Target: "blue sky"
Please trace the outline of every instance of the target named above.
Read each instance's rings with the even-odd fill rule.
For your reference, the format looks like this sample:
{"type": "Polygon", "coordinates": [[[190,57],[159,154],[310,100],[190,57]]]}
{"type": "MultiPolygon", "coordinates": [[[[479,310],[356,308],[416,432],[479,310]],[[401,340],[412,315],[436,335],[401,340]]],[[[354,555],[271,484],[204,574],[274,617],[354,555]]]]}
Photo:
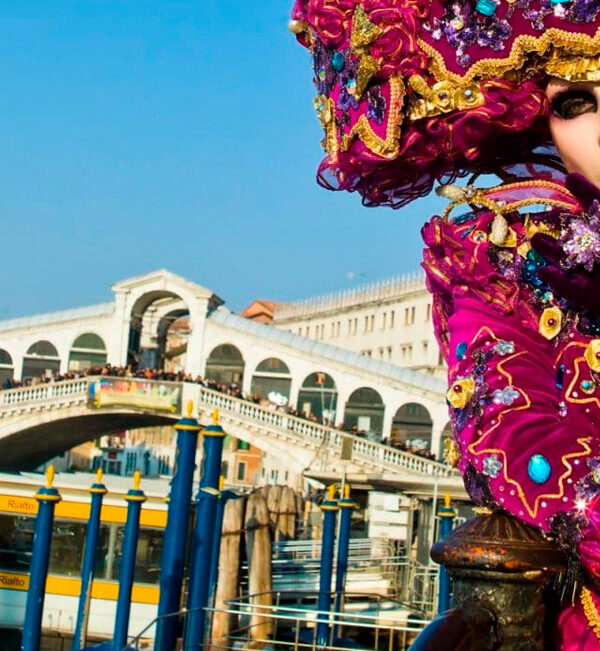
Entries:
{"type": "Polygon", "coordinates": [[[0,275],[0,319],[111,300],[110,285],[115,281],[163,267],[215,290],[232,309],[241,309],[254,298],[294,299],[331,291],[417,269],[421,254],[420,225],[441,204],[434,198],[424,199],[400,211],[362,208],[358,196],[324,191],[315,183],[321,133],[312,108],[313,88],[308,54],[296,44],[286,27],[291,0],[161,0],[16,0],[0,3],[0,67],[3,89],[0,110],[0,206],[4,273],[0,275]]]}

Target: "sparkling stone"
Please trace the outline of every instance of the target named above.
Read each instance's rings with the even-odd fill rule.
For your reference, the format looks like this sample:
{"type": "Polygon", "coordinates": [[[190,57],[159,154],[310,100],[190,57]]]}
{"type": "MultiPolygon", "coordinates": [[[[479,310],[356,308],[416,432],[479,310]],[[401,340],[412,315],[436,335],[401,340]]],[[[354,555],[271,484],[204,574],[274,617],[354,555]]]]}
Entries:
{"type": "Polygon", "coordinates": [[[341,52],[337,51],[333,54],[331,62],[333,68],[337,73],[343,70],[345,64],[345,60],[344,56],[341,52]]]}
{"type": "Polygon", "coordinates": [[[550,476],[551,470],[550,464],[544,456],[540,454],[536,454],[531,457],[528,464],[528,475],[536,484],[542,484],[546,482],[550,476]]]}
{"type": "Polygon", "coordinates": [[[464,20],[461,16],[457,16],[452,19],[450,23],[453,28],[457,31],[459,31],[463,29],[464,25],[464,20]]]}
{"type": "Polygon", "coordinates": [[[356,80],[352,79],[350,79],[349,81],[348,79],[346,86],[349,92],[353,92],[356,87],[356,80]]]}
{"type": "Polygon", "coordinates": [[[318,72],[318,76],[320,81],[325,81],[326,77],[326,70],[323,68],[319,68],[318,72]]]}
{"type": "Polygon", "coordinates": [[[560,364],[557,368],[556,380],[556,384],[557,388],[561,389],[563,388],[564,374],[565,368],[564,364],[560,364]]]}
{"type": "Polygon", "coordinates": [[[475,9],[480,13],[486,16],[492,16],[496,11],[498,7],[498,3],[494,0],[477,0],[475,9]]]}
{"type": "Polygon", "coordinates": [[[460,342],[456,347],[456,356],[457,360],[461,360],[464,359],[466,353],[467,347],[467,343],[465,342],[460,342]]]}
{"type": "Polygon", "coordinates": [[[498,458],[497,454],[493,454],[488,456],[483,459],[483,467],[482,471],[484,475],[488,476],[495,479],[498,475],[498,472],[503,468],[503,464],[498,458]]]}
{"type": "Polygon", "coordinates": [[[463,96],[468,100],[472,99],[473,97],[473,91],[470,89],[465,89],[463,93],[463,96]]]}
{"type": "Polygon", "coordinates": [[[584,380],[580,382],[580,387],[583,392],[587,394],[592,394],[595,390],[595,386],[593,382],[589,380],[584,380]]]}

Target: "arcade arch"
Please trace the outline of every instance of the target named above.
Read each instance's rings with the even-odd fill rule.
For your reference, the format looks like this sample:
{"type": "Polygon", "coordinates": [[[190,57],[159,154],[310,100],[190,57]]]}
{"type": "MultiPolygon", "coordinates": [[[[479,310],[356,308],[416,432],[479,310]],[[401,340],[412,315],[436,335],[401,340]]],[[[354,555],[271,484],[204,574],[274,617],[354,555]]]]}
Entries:
{"type": "Polygon", "coordinates": [[[289,400],[292,380],[289,367],[281,359],[274,357],[270,357],[260,362],[257,366],[252,377],[251,386],[251,393],[256,394],[266,398],[271,393],[280,394],[289,400]]]}
{"type": "Polygon", "coordinates": [[[305,378],[298,395],[297,409],[308,417],[313,416],[319,421],[325,423],[335,423],[338,391],[334,379],[328,374],[324,372],[313,372],[305,378]]]}
{"type": "Polygon", "coordinates": [[[385,407],[382,399],[379,393],[374,389],[367,387],[361,387],[353,392],[346,403],[344,413],[344,429],[355,431],[360,434],[365,434],[370,440],[381,440],[383,428],[383,423],[385,407]]]}
{"type": "Polygon", "coordinates": [[[11,355],[5,349],[0,349],[0,384],[8,380],[12,380],[14,376],[14,370],[13,361],[11,355]]]}
{"type": "Polygon", "coordinates": [[[23,359],[22,379],[35,377],[50,376],[58,373],[60,369],[60,358],[57,350],[53,344],[46,340],[39,340],[29,347],[23,359]]]}
{"type": "Polygon", "coordinates": [[[411,402],[402,406],[397,410],[392,422],[392,427],[391,438],[392,444],[403,444],[409,447],[425,450],[429,450],[431,445],[433,422],[428,410],[422,404],[411,402]]]}
{"type": "Polygon", "coordinates": [[[167,344],[167,338],[169,327],[176,319],[189,314],[189,310],[182,297],[173,291],[161,289],[149,291],[141,295],[133,304],[131,309],[128,341],[127,362],[135,367],[152,368],[162,368],[164,363],[167,344]]]}
{"type": "Polygon", "coordinates": [[[68,370],[80,370],[92,368],[95,366],[103,366],[107,360],[106,346],[104,340],[98,335],[94,333],[88,332],[77,337],[74,341],[69,352],[68,370]]]}
{"type": "Polygon", "coordinates": [[[206,363],[205,378],[224,385],[228,385],[235,384],[241,388],[243,381],[245,362],[240,350],[232,344],[227,343],[216,346],[209,355],[206,363]]]}

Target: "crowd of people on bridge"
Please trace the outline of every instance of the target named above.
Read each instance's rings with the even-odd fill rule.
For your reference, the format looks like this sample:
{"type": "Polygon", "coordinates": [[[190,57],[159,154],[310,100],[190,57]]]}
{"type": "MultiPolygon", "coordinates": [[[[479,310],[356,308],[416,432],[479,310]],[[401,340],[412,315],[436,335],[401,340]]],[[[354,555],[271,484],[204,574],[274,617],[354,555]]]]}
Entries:
{"type": "MultiPolygon", "coordinates": [[[[136,369],[130,365],[122,367],[107,363],[103,365],[75,370],[69,370],[63,373],[46,373],[42,375],[19,380],[7,378],[2,382],[2,389],[5,390],[78,379],[90,376],[100,376],[168,382],[185,382],[199,384],[209,389],[299,418],[330,427],[334,427],[340,431],[363,437],[368,437],[369,433],[359,429],[356,425],[347,427],[343,421],[336,425],[333,421],[325,419],[324,423],[314,412],[306,413],[289,405],[275,405],[266,397],[257,393],[244,393],[237,383],[224,384],[210,378],[196,377],[182,371],[175,372],[157,368],[142,368],[136,369]]],[[[412,443],[386,437],[381,441],[384,444],[434,461],[436,456],[417,442],[412,443]]]]}

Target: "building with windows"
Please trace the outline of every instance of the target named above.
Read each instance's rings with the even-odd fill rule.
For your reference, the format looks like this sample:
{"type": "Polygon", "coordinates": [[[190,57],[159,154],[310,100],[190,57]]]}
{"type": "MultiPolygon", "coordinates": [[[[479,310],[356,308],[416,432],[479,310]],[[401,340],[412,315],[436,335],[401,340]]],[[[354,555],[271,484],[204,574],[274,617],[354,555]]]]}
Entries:
{"type": "Polygon", "coordinates": [[[286,329],[296,334],[344,348],[375,359],[384,360],[404,367],[445,377],[445,367],[433,331],[431,298],[426,288],[423,274],[415,273],[360,286],[340,292],[276,305],[271,323],[277,328],[286,329]]]}

